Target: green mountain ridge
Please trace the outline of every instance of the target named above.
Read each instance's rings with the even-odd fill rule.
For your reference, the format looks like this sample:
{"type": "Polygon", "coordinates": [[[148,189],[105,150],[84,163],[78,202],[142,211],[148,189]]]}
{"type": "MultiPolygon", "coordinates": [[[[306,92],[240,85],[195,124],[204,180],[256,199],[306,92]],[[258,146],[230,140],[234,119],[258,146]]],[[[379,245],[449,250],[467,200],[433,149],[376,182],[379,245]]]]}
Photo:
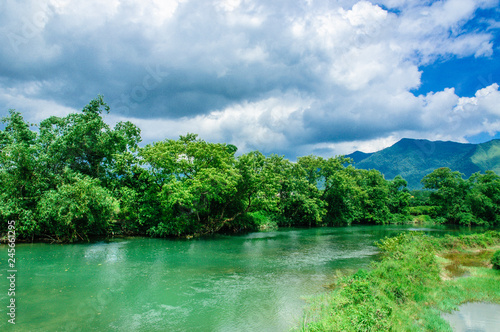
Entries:
{"type": "Polygon", "coordinates": [[[459,171],[467,177],[476,172],[484,172],[490,169],[500,175],[500,140],[496,139],[488,142],[478,144],[462,143],[447,141],[432,141],[420,139],[412,139],[404,138],[390,147],[384,149],[374,153],[363,153],[358,151],[345,156],[352,158],[356,167],[362,169],[376,169],[383,173],[386,179],[392,179],[399,174],[408,181],[408,188],[413,189],[421,188],[420,180],[435,169],[442,167],[447,167],[454,171],[459,171]]]}

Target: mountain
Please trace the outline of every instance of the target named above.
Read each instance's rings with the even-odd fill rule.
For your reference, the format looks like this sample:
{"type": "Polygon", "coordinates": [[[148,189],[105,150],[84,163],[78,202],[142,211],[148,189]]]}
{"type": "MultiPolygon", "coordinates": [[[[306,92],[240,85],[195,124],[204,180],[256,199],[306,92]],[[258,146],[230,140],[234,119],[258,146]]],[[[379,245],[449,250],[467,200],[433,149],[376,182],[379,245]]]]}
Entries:
{"type": "Polygon", "coordinates": [[[363,153],[358,151],[346,156],[352,158],[356,167],[362,169],[376,169],[383,173],[386,179],[393,179],[396,175],[400,175],[408,181],[408,188],[413,189],[421,188],[420,180],[435,169],[442,167],[447,167],[454,171],[458,171],[468,177],[473,173],[480,171],[492,170],[500,175],[500,140],[496,139],[485,143],[477,144],[468,144],[446,141],[432,141],[417,139],[410,139],[404,138],[392,146],[374,153],[363,153]]]}
{"type": "Polygon", "coordinates": [[[349,155],[348,157],[349,157],[354,161],[352,162],[357,163],[371,156],[374,153],[366,153],[359,151],[355,151],[355,152],[349,155]]]}

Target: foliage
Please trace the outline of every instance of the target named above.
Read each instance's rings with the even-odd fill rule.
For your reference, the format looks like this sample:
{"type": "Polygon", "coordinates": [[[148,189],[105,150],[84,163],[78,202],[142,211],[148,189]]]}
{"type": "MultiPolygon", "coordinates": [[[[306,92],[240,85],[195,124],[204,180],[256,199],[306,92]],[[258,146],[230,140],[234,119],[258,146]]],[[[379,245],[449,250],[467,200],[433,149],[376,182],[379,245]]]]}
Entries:
{"type": "Polygon", "coordinates": [[[223,144],[208,143],[198,139],[196,135],[189,134],[176,141],[168,140],[147,146],[139,153],[151,167],[153,179],[159,186],[158,194],[162,207],[169,216],[169,220],[161,221],[155,229],[151,230],[152,234],[158,236],[190,234],[195,232],[210,233],[217,231],[230,221],[234,220],[237,212],[234,212],[232,204],[237,191],[239,176],[234,167],[234,153],[223,144]]]}
{"type": "Polygon", "coordinates": [[[61,173],[66,167],[72,170],[108,182],[109,169],[115,160],[115,155],[137,148],[140,140],[140,130],[134,125],[129,122],[119,122],[113,130],[103,121],[102,112],[109,112],[109,107],[104,102],[102,96],[98,97],[85,106],[81,113],[74,113],[62,118],[53,116],[41,122],[39,140],[40,148],[46,157],[42,159],[46,168],[56,174],[61,173]]]}
{"type": "Polygon", "coordinates": [[[435,206],[435,211],[434,216],[443,217],[450,223],[469,225],[473,224],[482,225],[496,225],[500,223],[500,177],[491,171],[487,171],[485,174],[475,173],[468,179],[464,180],[459,172],[454,172],[447,168],[440,168],[427,175],[422,179],[422,183],[426,189],[433,190],[430,195],[430,203],[435,206]]]}
{"type": "Polygon", "coordinates": [[[67,183],[62,184],[55,190],[52,189],[45,192],[38,204],[37,209],[40,220],[41,229],[45,232],[56,237],[59,241],[70,242],[87,239],[92,235],[106,235],[109,231],[110,223],[117,208],[117,203],[108,191],[101,186],[98,179],[93,179],[84,175],[70,176],[67,183]]]}
{"type": "Polygon", "coordinates": [[[10,116],[3,119],[6,128],[0,132],[0,197],[0,221],[2,232],[6,231],[8,220],[16,220],[17,237],[32,237],[37,234],[39,227],[37,223],[35,212],[37,201],[42,193],[48,187],[42,176],[43,166],[38,161],[39,150],[36,144],[37,134],[30,129],[30,124],[26,123],[20,113],[10,110],[10,116]]]}
{"type": "MultiPolygon", "coordinates": [[[[6,128],[0,132],[0,197],[0,218],[1,232],[5,232],[7,220],[16,220],[16,231],[19,238],[34,238],[40,236],[60,236],[66,240],[74,240],[76,235],[81,233],[81,238],[87,238],[87,235],[107,233],[98,225],[109,223],[110,215],[106,211],[115,211],[115,201],[105,198],[110,194],[104,187],[111,187],[112,181],[116,181],[121,176],[114,172],[113,165],[118,159],[117,155],[127,153],[137,148],[137,144],[140,140],[139,129],[130,123],[118,123],[113,131],[103,120],[101,114],[109,109],[100,96],[93,100],[79,113],[71,114],[64,118],[52,117],[42,121],[38,126],[38,132],[30,129],[31,125],[25,122],[20,113],[10,110],[10,116],[3,119],[6,128]],[[102,198],[102,201],[90,200],[90,204],[96,204],[95,208],[86,204],[79,213],[74,205],[69,214],[61,210],[57,212],[46,204],[50,202],[61,204],[57,199],[77,195],[77,192],[70,193],[74,184],[83,192],[102,198]],[[69,230],[74,220],[69,215],[73,213],[86,215],[77,225],[73,233],[69,230]],[[69,223],[67,232],[62,235],[60,226],[53,223],[69,223]],[[102,215],[96,215],[92,212],[82,212],[86,209],[101,211],[102,215]],[[89,221],[93,226],[83,226],[84,220],[89,221]],[[69,180],[69,173],[73,177],[79,181],[69,180]],[[110,204],[106,209],[102,204],[110,204]],[[95,218],[101,219],[98,223],[95,218]]],[[[68,206],[82,203],[77,200],[67,202],[68,206]]]]}
{"type": "Polygon", "coordinates": [[[433,245],[440,249],[453,250],[462,250],[468,248],[484,248],[495,245],[500,244],[500,232],[491,230],[486,232],[478,234],[453,236],[446,235],[441,239],[435,241],[437,242],[433,245]]]}
{"type": "Polygon", "coordinates": [[[493,172],[475,173],[465,181],[460,173],[445,168],[436,169],[422,180],[426,190],[409,192],[407,181],[399,175],[388,181],[378,170],[355,169],[350,158],[342,156],[327,158],[303,155],[295,163],[276,155],[266,156],[256,150],[236,156],[237,148],[230,144],[206,142],[193,133],[140,147],[140,130],[130,122],[119,122],[112,128],[103,118],[110,110],[100,95],[79,112],[62,117],[51,116],[37,124],[28,124],[19,112],[11,110],[3,120],[5,129],[0,131],[0,234],[6,234],[8,220],[15,220],[18,238],[31,239],[52,237],[64,241],[72,241],[115,232],[162,237],[203,235],[219,232],[231,233],[287,226],[304,227],[334,225],[403,223],[421,219],[463,224],[499,225],[500,221],[500,177],[493,172]]]}
{"type": "Polygon", "coordinates": [[[303,170],[306,180],[312,185],[321,189],[319,197],[324,203],[326,211],[323,224],[342,225],[358,222],[367,223],[388,223],[392,218],[392,214],[403,215],[407,214],[409,195],[406,190],[406,181],[399,176],[392,181],[386,181],[381,173],[375,170],[359,170],[350,165],[353,160],[341,156],[327,159],[312,156],[298,158],[298,164],[303,170]]]}
{"type": "Polygon", "coordinates": [[[494,269],[500,269],[500,250],[499,250],[495,252],[491,259],[491,263],[494,269]]]}
{"type": "Polygon", "coordinates": [[[279,224],[290,226],[290,225],[303,226],[321,225],[326,211],[326,203],[321,198],[321,193],[315,181],[310,181],[306,175],[307,171],[300,163],[292,163],[282,158],[278,159],[275,158],[274,166],[275,172],[279,176],[280,188],[278,195],[279,199],[278,204],[278,214],[281,218],[279,224]]]}
{"type": "Polygon", "coordinates": [[[429,206],[431,191],[429,190],[411,190],[410,193],[410,206],[412,207],[429,206]]]}
{"type": "Polygon", "coordinates": [[[478,268],[471,277],[447,281],[440,279],[441,269],[437,256],[449,251],[448,243],[461,243],[463,249],[474,249],[478,242],[486,241],[492,246],[500,241],[500,232],[491,232],[461,236],[454,240],[450,237],[444,238],[436,238],[410,231],[391,238],[386,238],[377,244],[383,254],[381,261],[373,263],[371,271],[361,270],[352,275],[337,278],[332,292],[320,296],[311,304],[301,330],[308,331],[424,331],[449,330],[449,327],[440,316],[443,310],[455,309],[458,304],[470,301],[491,301],[500,302],[500,292],[498,286],[499,276],[488,273],[488,269],[478,268]]]}
{"type": "Polygon", "coordinates": [[[278,227],[278,221],[275,214],[267,212],[259,211],[251,212],[238,216],[233,224],[238,227],[249,230],[254,231],[265,231],[276,230],[278,227]]]}
{"type": "Polygon", "coordinates": [[[380,262],[374,264],[372,271],[368,272],[361,270],[351,276],[344,277],[337,280],[336,287],[332,293],[328,294],[318,316],[312,321],[307,324],[306,331],[373,331],[406,330],[399,325],[399,315],[420,298],[435,283],[439,281],[439,270],[433,250],[425,236],[414,233],[405,233],[393,238],[387,238],[377,244],[384,254],[384,259],[380,262]]]}
{"type": "Polygon", "coordinates": [[[432,206],[427,206],[423,205],[425,206],[411,206],[408,208],[408,212],[412,215],[416,216],[425,215],[429,216],[432,215],[437,215],[436,211],[436,207],[432,206]]]}

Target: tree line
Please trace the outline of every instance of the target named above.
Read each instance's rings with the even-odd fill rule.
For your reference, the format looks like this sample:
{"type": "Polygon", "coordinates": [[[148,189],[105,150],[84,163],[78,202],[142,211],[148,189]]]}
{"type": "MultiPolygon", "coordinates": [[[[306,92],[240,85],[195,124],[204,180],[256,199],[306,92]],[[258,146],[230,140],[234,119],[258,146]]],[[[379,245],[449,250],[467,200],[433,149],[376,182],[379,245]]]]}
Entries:
{"type": "MultiPolygon", "coordinates": [[[[353,223],[383,224],[410,220],[413,197],[406,187],[406,181],[399,176],[387,181],[379,171],[356,169],[349,158],[339,156],[325,159],[314,155],[299,157],[296,163],[277,155],[266,156],[256,150],[236,157],[237,146],[229,144],[207,142],[190,133],[176,140],[168,139],[141,147],[140,129],[130,122],[119,122],[112,129],[101,117],[110,110],[100,95],[79,112],[63,117],[52,116],[34,125],[27,123],[19,112],[13,110],[3,119],[4,129],[0,131],[0,233],[6,233],[9,220],[16,220],[16,237],[32,240],[47,239],[63,242],[87,240],[92,236],[107,236],[114,232],[160,237],[204,235],[219,232],[232,233],[281,226],[349,225],[353,223]]],[[[460,174],[447,169],[438,169],[424,178],[422,184],[433,192],[423,204],[435,218],[454,223],[499,224],[500,178],[492,172],[474,175],[464,181],[460,174]]]]}

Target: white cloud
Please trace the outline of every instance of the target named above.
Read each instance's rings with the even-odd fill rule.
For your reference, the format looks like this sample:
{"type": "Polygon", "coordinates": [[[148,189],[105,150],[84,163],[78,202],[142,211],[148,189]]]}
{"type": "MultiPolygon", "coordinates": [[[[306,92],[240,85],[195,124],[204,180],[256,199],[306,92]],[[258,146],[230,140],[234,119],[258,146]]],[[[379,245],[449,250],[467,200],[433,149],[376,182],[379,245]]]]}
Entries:
{"type": "Polygon", "coordinates": [[[237,145],[240,152],[246,152],[258,149],[267,153],[271,153],[288,147],[290,136],[294,134],[300,134],[302,130],[301,113],[310,106],[310,101],[300,99],[292,94],[288,94],[279,98],[271,97],[253,103],[247,102],[232,105],[222,110],[214,111],[206,115],[200,115],[190,118],[184,118],[168,120],[164,119],[146,119],[108,116],[109,122],[130,121],[142,128],[142,136],[145,142],[149,142],[165,138],[175,138],[190,132],[195,132],[203,139],[210,141],[225,142],[237,145]]]}
{"type": "MultiPolygon", "coordinates": [[[[316,130],[318,126],[306,127],[304,118],[309,112],[314,112],[314,100],[301,97],[297,94],[287,94],[281,98],[271,97],[252,103],[246,102],[229,106],[225,109],[194,117],[168,120],[162,119],[146,119],[109,116],[112,121],[131,121],[143,129],[143,137],[146,142],[150,142],[165,138],[175,138],[188,132],[198,133],[202,139],[235,144],[241,153],[257,149],[267,153],[290,150],[290,144],[299,143],[293,147],[294,157],[313,153],[324,156],[344,154],[357,150],[372,152],[393,144],[400,139],[406,137],[466,142],[465,137],[483,132],[500,132],[500,114],[498,110],[500,95],[497,83],[477,91],[475,98],[457,97],[453,88],[419,97],[410,94],[397,96],[395,100],[389,100],[383,105],[385,98],[381,98],[370,110],[359,114],[351,112],[336,114],[334,119],[328,119],[328,112],[317,120],[333,130],[355,123],[359,130],[372,130],[371,125],[377,129],[385,123],[387,136],[371,139],[339,139],[335,142],[308,142],[304,140],[309,129],[316,130]],[[401,126],[409,122],[413,123],[413,128],[401,126]],[[386,112],[379,111],[385,107],[386,112]]],[[[361,101],[358,107],[369,108],[368,103],[376,100],[373,96],[361,101]]],[[[319,133],[326,136],[325,131],[322,127],[319,133]]]]}
{"type": "Polygon", "coordinates": [[[496,83],[479,90],[475,93],[475,97],[467,98],[469,97],[464,97],[460,98],[457,104],[454,108],[454,112],[455,112],[463,117],[479,117],[479,121],[487,120],[490,118],[500,117],[500,98],[499,85],[496,83]]]}
{"type": "MultiPolygon", "coordinates": [[[[485,131],[496,132],[500,118],[498,85],[491,83],[470,98],[459,97],[453,87],[416,97],[411,91],[421,85],[421,66],[450,57],[493,57],[495,45],[492,30],[466,30],[464,25],[476,15],[477,8],[492,8],[499,1],[446,0],[429,3],[425,2],[390,0],[377,2],[344,0],[339,2],[306,1],[301,2],[251,0],[152,0],[148,1],[120,0],[106,1],[47,0],[44,4],[28,0],[7,3],[0,17],[0,40],[6,46],[0,50],[0,103],[6,107],[24,110],[35,122],[44,114],[64,114],[83,105],[100,92],[121,113],[111,114],[107,120],[129,119],[141,127],[145,142],[196,132],[204,139],[232,143],[244,151],[253,149],[295,155],[316,151],[327,153],[346,153],[349,148],[374,150],[405,136],[464,140],[466,136],[485,131]],[[161,67],[162,77],[151,77],[150,67],[161,67]],[[388,7],[399,9],[393,12],[383,9],[388,7]]],[[[497,22],[488,22],[493,28],[497,22]]]]}
{"type": "Polygon", "coordinates": [[[347,18],[351,25],[357,27],[361,26],[367,31],[371,31],[378,28],[378,27],[387,17],[388,13],[384,10],[377,6],[372,5],[369,1],[361,1],[353,5],[352,10],[345,10],[341,8],[339,11],[343,17],[347,18]]]}

